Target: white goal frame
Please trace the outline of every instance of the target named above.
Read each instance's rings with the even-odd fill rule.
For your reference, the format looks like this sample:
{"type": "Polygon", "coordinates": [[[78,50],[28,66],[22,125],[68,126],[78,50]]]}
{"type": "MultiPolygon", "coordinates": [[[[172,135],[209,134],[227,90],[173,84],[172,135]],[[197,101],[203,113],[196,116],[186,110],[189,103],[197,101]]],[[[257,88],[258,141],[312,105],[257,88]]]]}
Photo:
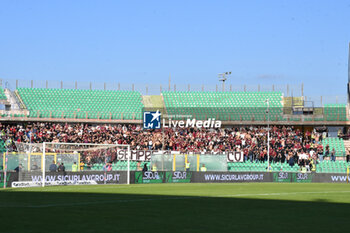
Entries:
{"type": "MultiPolygon", "coordinates": [[[[48,145],[77,145],[96,146],[98,149],[98,146],[106,146],[107,148],[116,147],[121,146],[119,147],[127,148],[127,185],[131,184],[130,183],[130,160],[131,156],[130,145],[126,144],[104,144],[84,143],[67,143],[57,142],[59,143],[51,142],[43,142],[42,145],[43,157],[42,174],[42,187],[45,187],[45,183],[46,167],[45,169],[46,147],[48,145]]],[[[105,169],[105,173],[106,175],[106,171],[105,169]]]]}

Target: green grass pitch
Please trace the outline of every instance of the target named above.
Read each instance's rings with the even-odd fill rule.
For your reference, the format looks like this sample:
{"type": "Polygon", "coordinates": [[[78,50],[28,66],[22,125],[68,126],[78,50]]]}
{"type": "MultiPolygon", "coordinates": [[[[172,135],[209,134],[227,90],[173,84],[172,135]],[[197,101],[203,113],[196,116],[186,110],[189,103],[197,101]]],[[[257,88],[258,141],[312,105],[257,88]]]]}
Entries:
{"type": "Polygon", "coordinates": [[[168,233],[173,232],[197,233],[218,232],[249,232],[270,233],[330,232],[350,232],[350,184],[289,184],[267,183],[239,183],[237,184],[158,184],[136,185],[59,186],[42,188],[12,189],[0,190],[0,232],[12,233],[21,232],[58,232],[62,233],[87,232],[133,232],[137,233],[150,232],[168,233]]]}

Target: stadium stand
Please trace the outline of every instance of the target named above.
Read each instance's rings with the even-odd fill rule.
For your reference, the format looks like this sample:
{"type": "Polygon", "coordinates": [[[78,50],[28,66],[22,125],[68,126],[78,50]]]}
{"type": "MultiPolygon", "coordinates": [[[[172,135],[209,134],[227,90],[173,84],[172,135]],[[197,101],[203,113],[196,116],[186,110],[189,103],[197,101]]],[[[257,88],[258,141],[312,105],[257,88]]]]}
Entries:
{"type": "MultiPolygon", "coordinates": [[[[304,97],[284,97],[283,93],[278,91],[236,92],[176,91],[162,91],[161,95],[143,96],[137,91],[91,90],[68,89],[31,88],[16,88],[15,95],[25,113],[18,111],[11,112],[7,110],[1,111],[1,117],[20,118],[46,118],[75,119],[74,122],[84,119],[109,120],[141,120],[143,107],[156,108],[165,108],[168,115],[179,115],[174,119],[180,119],[182,115],[190,115],[198,120],[204,120],[211,118],[226,121],[267,121],[269,116],[271,121],[290,121],[290,125],[314,121],[329,121],[330,124],[348,120],[346,104],[326,104],[321,108],[315,108],[313,113],[294,115],[294,108],[303,108],[305,103],[304,97]],[[269,115],[267,111],[267,99],[269,104],[269,115]]],[[[265,171],[267,167],[267,132],[265,126],[240,127],[226,126],[220,129],[170,128],[159,130],[143,130],[141,125],[129,124],[134,121],[127,121],[122,125],[108,125],[100,123],[93,125],[74,123],[55,123],[52,119],[51,123],[37,122],[28,124],[23,122],[5,123],[0,126],[1,135],[0,146],[0,152],[4,152],[8,148],[15,151],[14,142],[31,142],[35,143],[50,142],[129,144],[132,150],[159,150],[178,151],[182,153],[213,153],[242,151],[244,156],[244,163],[228,163],[228,171],[265,171]]],[[[329,157],[324,157],[325,161],[320,160],[317,172],[343,172],[347,163],[337,160],[346,157],[346,151],[343,139],[335,137],[326,138],[324,134],[317,132],[302,132],[292,126],[282,126],[272,126],[271,130],[270,153],[271,171],[297,171],[307,163],[300,156],[306,154],[310,161],[316,161],[321,154],[326,155],[326,147],[329,146],[329,151],[335,150],[336,161],[328,161],[329,157]]],[[[86,169],[103,170],[104,161],[97,157],[93,157],[83,162],[86,169]]],[[[112,167],[121,170],[126,169],[125,161],[119,161],[114,157],[109,159],[112,167]]],[[[4,89],[0,87],[0,100],[6,100],[4,89]]],[[[136,170],[136,161],[131,161],[131,169],[136,170]]],[[[142,161],[142,166],[149,163],[142,161]]]]}
{"type": "Polygon", "coordinates": [[[169,92],[162,92],[167,113],[173,115],[184,115],[193,114],[198,119],[202,119],[213,118],[223,120],[266,120],[267,116],[266,112],[267,106],[266,100],[269,100],[270,110],[270,115],[271,119],[283,120],[282,101],[283,96],[281,92],[169,92]]]}
{"type": "Polygon", "coordinates": [[[30,112],[29,117],[50,118],[62,118],[93,119],[141,119],[142,115],[141,112],[143,107],[141,93],[134,91],[115,91],[93,90],[60,89],[27,88],[19,88],[17,91],[20,97],[30,112]]]}
{"type": "Polygon", "coordinates": [[[160,95],[142,95],[137,91],[96,90],[35,88],[17,88],[14,92],[13,98],[6,99],[4,89],[0,88],[0,99],[12,104],[14,101],[19,106],[16,111],[11,112],[7,110],[0,113],[0,117],[21,118],[68,119],[73,120],[83,119],[91,122],[95,120],[141,120],[142,116],[142,107],[162,109],[175,120],[183,119],[190,115],[198,120],[205,120],[209,118],[225,121],[243,121],[255,123],[270,121],[282,122],[286,121],[300,125],[304,122],[344,122],[348,120],[346,104],[327,104],[317,107],[312,107],[310,112],[303,116],[306,101],[304,97],[292,97],[284,96],[284,92],[278,91],[246,91],[242,92],[186,91],[162,91],[160,95]],[[269,114],[266,112],[269,104],[269,114]]]}
{"type": "MultiPolygon", "coordinates": [[[[164,130],[164,140],[162,140],[162,134],[160,130],[143,130],[140,125],[106,125],[70,124],[48,123],[41,122],[28,124],[21,123],[13,124],[0,124],[0,151],[5,151],[5,144],[10,151],[16,151],[15,142],[25,142],[40,143],[44,141],[49,142],[94,143],[107,143],[130,144],[132,150],[160,150],[179,151],[185,153],[218,153],[226,151],[242,151],[244,156],[244,163],[228,163],[228,171],[263,171],[267,169],[267,153],[266,144],[267,132],[265,127],[248,127],[217,129],[216,130],[188,128],[177,129],[171,128],[164,130]]],[[[324,138],[324,133],[313,131],[304,133],[290,126],[272,126],[271,130],[270,153],[271,171],[296,171],[307,164],[305,160],[310,162],[318,160],[319,153],[325,155],[325,148],[328,144],[331,150],[335,148],[337,157],[345,157],[345,149],[343,139],[339,138],[324,138]],[[306,155],[308,159],[302,159],[302,155],[306,155]]],[[[344,171],[344,161],[329,161],[329,156],[324,162],[320,161],[320,171],[330,172],[335,170],[344,171]]],[[[105,159],[94,155],[82,161],[85,165],[85,169],[103,170],[105,159]]],[[[119,160],[114,156],[109,158],[112,168],[126,169],[126,162],[119,160]]],[[[136,171],[136,161],[131,161],[131,169],[136,171]]]]}

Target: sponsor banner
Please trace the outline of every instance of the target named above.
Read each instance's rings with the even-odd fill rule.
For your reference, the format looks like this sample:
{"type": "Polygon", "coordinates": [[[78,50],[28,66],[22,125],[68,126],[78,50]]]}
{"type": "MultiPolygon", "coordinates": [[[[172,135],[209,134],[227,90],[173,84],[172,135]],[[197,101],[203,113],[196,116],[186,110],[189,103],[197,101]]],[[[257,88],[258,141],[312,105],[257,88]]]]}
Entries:
{"type": "MultiPolygon", "coordinates": [[[[90,181],[59,181],[45,182],[45,186],[52,186],[72,185],[96,185],[97,183],[97,182],[93,180],[88,180],[90,181]]],[[[42,186],[42,182],[24,181],[17,181],[13,182],[11,187],[16,188],[35,187],[40,187],[42,186]]]]}
{"type": "Polygon", "coordinates": [[[250,173],[248,172],[193,172],[191,182],[210,183],[217,183],[219,182],[223,183],[238,182],[267,182],[306,183],[345,183],[350,182],[350,178],[344,172],[343,174],[339,173],[338,174],[334,173],[299,173],[277,172],[263,172],[259,173],[255,172],[250,173]]]}
{"type": "MultiPolygon", "coordinates": [[[[112,171],[108,172],[98,171],[83,171],[81,172],[47,172],[45,175],[45,182],[60,182],[57,184],[65,184],[65,182],[71,182],[75,183],[84,182],[93,182],[97,184],[127,184],[127,171],[112,171]]],[[[42,182],[42,174],[39,172],[21,172],[19,175],[19,181],[42,182]]]]}
{"type": "Polygon", "coordinates": [[[192,172],[178,171],[174,171],[176,172],[166,172],[165,177],[165,182],[168,183],[190,183],[191,181],[192,176],[192,172]]]}
{"type": "MultiPolygon", "coordinates": [[[[142,184],[149,183],[226,183],[245,182],[285,182],[308,183],[312,182],[319,183],[345,183],[350,180],[345,173],[299,173],[277,172],[210,172],[160,171],[155,172],[149,171],[145,172],[137,171],[130,171],[130,183],[142,184]]],[[[47,172],[45,178],[45,186],[56,185],[70,185],[111,184],[127,184],[127,171],[115,171],[107,172],[105,176],[103,171],[84,171],[82,172],[71,172],[59,173],[47,172]]],[[[7,172],[7,187],[36,187],[41,186],[42,178],[41,172],[20,172],[19,174],[15,172],[7,172]]],[[[0,173],[0,187],[3,187],[3,173],[0,173]]]]}
{"type": "Polygon", "coordinates": [[[284,172],[280,172],[276,173],[273,173],[273,182],[288,182],[288,183],[292,181],[292,173],[284,172]]]}
{"type": "Polygon", "coordinates": [[[272,173],[252,172],[194,172],[192,176],[192,182],[201,183],[225,183],[246,182],[272,182],[272,173]]]}
{"type": "MultiPolygon", "coordinates": [[[[155,151],[135,150],[130,150],[131,156],[130,160],[135,161],[150,161],[153,154],[180,154],[180,152],[178,151],[155,151]]],[[[227,155],[227,162],[243,162],[244,156],[243,157],[243,152],[238,152],[235,151],[231,152],[207,152],[195,153],[191,152],[187,154],[195,154],[216,155],[223,155],[221,154],[227,155]]],[[[117,151],[117,159],[120,160],[127,160],[127,150],[122,149],[117,151]]]]}
{"type": "Polygon", "coordinates": [[[148,171],[146,172],[135,172],[135,183],[163,183],[164,177],[165,172],[161,171],[148,171]]]}
{"type": "Polygon", "coordinates": [[[286,182],[291,183],[289,182],[304,183],[310,183],[314,181],[314,179],[315,173],[295,173],[281,172],[275,173],[273,173],[273,182],[286,182]]]}
{"type": "Polygon", "coordinates": [[[350,183],[350,177],[345,173],[317,173],[313,181],[315,182],[328,183],[350,183]]]}
{"type": "Polygon", "coordinates": [[[313,180],[313,178],[315,174],[313,173],[292,173],[292,180],[291,180],[292,182],[303,183],[311,183],[313,180]]]}

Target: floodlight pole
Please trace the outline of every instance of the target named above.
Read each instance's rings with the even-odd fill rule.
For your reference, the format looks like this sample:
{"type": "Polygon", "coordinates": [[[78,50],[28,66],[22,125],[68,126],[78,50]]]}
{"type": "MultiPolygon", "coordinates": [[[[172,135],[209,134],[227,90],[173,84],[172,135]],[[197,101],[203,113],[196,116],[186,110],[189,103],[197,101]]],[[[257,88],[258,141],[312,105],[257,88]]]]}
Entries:
{"type": "Polygon", "coordinates": [[[45,187],[45,165],[46,149],[46,142],[43,142],[43,153],[42,168],[42,187],[45,187]]]}
{"type": "Polygon", "coordinates": [[[270,123],[269,125],[270,121],[269,105],[269,99],[266,100],[267,106],[267,116],[268,114],[267,129],[268,130],[267,134],[268,132],[267,136],[268,134],[267,143],[267,150],[268,166],[268,172],[270,168],[270,123]]]}
{"type": "Polygon", "coordinates": [[[230,70],[229,72],[219,73],[218,76],[220,82],[221,80],[222,84],[222,90],[224,93],[225,89],[225,81],[227,80],[226,76],[230,76],[232,72],[230,70]]]}

